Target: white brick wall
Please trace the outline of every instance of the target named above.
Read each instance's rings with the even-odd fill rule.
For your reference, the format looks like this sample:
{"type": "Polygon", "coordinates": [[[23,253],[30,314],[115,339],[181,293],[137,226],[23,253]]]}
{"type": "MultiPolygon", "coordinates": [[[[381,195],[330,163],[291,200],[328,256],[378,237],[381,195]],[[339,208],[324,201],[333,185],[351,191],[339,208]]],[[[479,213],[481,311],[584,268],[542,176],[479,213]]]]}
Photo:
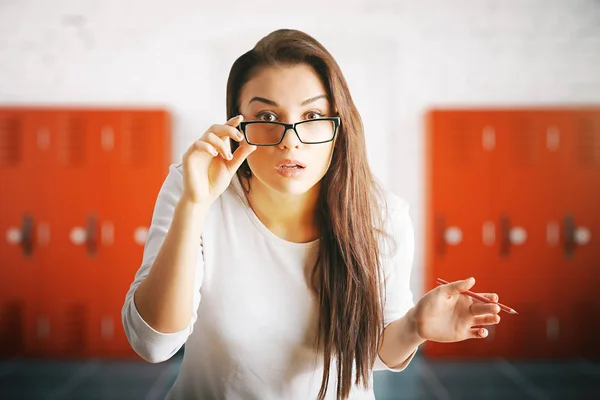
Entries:
{"type": "Polygon", "coordinates": [[[510,105],[587,104],[600,102],[600,0],[474,0],[446,1],[338,0],[325,2],[314,0],[298,2],[228,0],[216,2],[184,0],[156,1],[0,0],[0,104],[160,105],[169,108],[175,116],[175,140],[173,160],[177,161],[190,142],[210,124],[224,120],[225,84],[231,63],[265,34],[282,26],[305,30],[324,43],[336,57],[346,75],[365,124],[368,141],[368,150],[374,171],[384,184],[411,202],[418,244],[412,285],[417,295],[422,294],[423,228],[423,167],[422,114],[433,105],[510,105]]]}

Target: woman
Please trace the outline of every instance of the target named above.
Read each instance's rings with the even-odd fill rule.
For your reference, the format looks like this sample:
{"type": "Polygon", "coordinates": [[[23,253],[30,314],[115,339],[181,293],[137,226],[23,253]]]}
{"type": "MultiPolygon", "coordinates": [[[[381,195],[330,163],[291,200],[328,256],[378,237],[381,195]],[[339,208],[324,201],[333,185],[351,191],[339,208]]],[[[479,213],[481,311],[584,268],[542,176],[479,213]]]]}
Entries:
{"type": "Polygon", "coordinates": [[[123,325],[133,349],[149,363],[167,360],[186,343],[186,350],[178,377],[167,398],[172,399],[276,399],[373,398],[371,371],[381,369],[400,371],[410,362],[418,346],[426,340],[450,342],[487,336],[484,326],[499,322],[498,305],[475,302],[461,293],[474,285],[474,279],[459,281],[430,290],[414,307],[409,282],[413,253],[413,231],[406,201],[379,189],[367,163],[364,138],[360,118],[339,67],[324,47],[313,38],[299,31],[278,30],[265,37],[233,64],[227,86],[227,123],[212,126],[184,153],[182,165],[172,166],[158,197],[142,264],[127,295],[123,310],[123,325]]]}

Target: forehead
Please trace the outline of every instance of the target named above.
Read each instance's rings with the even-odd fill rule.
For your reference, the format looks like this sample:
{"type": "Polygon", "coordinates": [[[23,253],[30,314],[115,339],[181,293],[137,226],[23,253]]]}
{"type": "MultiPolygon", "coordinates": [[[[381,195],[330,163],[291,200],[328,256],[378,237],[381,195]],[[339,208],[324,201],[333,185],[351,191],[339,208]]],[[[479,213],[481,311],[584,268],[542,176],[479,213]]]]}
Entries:
{"type": "Polygon", "coordinates": [[[244,86],[240,95],[241,106],[244,107],[252,97],[257,96],[267,98],[283,105],[287,103],[291,105],[322,94],[327,94],[326,88],[319,76],[312,67],[306,64],[298,64],[296,65],[272,66],[261,68],[244,86]]]}

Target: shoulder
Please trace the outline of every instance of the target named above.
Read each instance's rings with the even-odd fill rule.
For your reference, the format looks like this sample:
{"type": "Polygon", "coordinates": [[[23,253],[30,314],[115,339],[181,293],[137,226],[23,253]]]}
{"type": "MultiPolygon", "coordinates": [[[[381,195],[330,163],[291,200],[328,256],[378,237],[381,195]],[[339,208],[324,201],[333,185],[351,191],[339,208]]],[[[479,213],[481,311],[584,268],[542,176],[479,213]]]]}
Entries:
{"type": "Polygon", "coordinates": [[[383,197],[386,205],[387,211],[390,217],[395,216],[397,217],[398,215],[403,214],[407,215],[409,212],[410,205],[405,199],[389,191],[383,191],[383,197]]]}
{"type": "Polygon", "coordinates": [[[393,231],[403,230],[408,224],[412,228],[410,217],[410,204],[404,198],[384,189],[379,204],[379,209],[381,213],[382,222],[383,222],[385,230],[393,234],[393,231]]]}

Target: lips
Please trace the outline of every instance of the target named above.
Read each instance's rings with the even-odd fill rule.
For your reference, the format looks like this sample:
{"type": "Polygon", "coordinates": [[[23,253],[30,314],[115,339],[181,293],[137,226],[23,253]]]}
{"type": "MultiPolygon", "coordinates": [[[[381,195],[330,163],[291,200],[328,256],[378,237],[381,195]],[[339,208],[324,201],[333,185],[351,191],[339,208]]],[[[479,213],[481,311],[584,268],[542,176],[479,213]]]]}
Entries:
{"type": "Polygon", "coordinates": [[[286,159],[281,161],[276,165],[276,169],[302,169],[307,168],[305,164],[297,160],[286,159]]]}

